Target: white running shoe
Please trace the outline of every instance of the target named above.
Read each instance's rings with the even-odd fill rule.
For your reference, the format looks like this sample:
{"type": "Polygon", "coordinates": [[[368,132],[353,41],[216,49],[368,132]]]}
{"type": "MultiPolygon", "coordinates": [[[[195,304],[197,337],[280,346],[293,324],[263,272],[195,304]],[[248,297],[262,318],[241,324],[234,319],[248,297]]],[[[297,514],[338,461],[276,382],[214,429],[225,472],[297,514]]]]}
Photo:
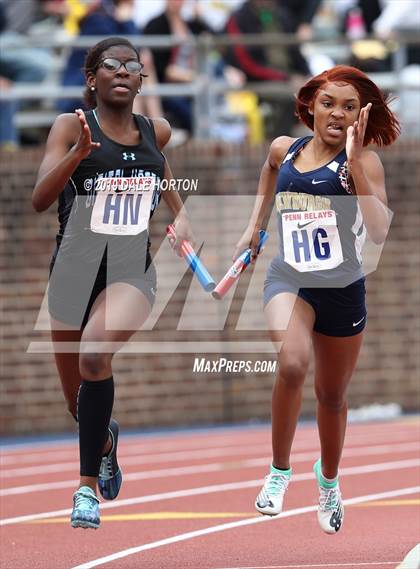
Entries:
{"type": "Polygon", "coordinates": [[[287,489],[291,476],[291,469],[288,474],[272,471],[265,477],[265,482],[263,487],[257,497],[255,503],[255,507],[261,514],[272,516],[278,515],[282,510],[284,495],[287,489]]]}
{"type": "Polygon", "coordinates": [[[75,528],[81,527],[82,528],[91,528],[96,529],[100,526],[99,504],[99,500],[93,490],[87,486],[81,486],[73,495],[73,510],[71,516],[71,526],[75,528]]]}
{"type": "Polygon", "coordinates": [[[319,505],[317,514],[319,525],[323,531],[329,534],[335,534],[341,529],[344,517],[344,508],[338,481],[335,487],[327,488],[320,485],[321,467],[321,463],[319,459],[314,466],[314,471],[318,480],[319,492],[319,505]]]}

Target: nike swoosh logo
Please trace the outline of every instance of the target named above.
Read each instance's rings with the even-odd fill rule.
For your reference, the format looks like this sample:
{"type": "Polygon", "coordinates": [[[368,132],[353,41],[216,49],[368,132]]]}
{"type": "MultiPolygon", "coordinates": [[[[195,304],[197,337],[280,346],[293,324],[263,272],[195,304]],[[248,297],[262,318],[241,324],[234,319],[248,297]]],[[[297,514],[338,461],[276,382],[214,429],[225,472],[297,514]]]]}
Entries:
{"type": "Polygon", "coordinates": [[[365,318],[364,316],[362,319],[355,323],[353,321],[353,327],[355,327],[361,323],[365,318]]]}
{"type": "Polygon", "coordinates": [[[312,181],[313,186],[314,185],[327,182],[327,180],[322,180],[318,181],[314,179],[312,181]]]}
{"type": "Polygon", "coordinates": [[[298,228],[301,229],[314,222],[316,220],[311,220],[311,221],[304,223],[303,224],[299,223],[297,225],[298,228]]]}

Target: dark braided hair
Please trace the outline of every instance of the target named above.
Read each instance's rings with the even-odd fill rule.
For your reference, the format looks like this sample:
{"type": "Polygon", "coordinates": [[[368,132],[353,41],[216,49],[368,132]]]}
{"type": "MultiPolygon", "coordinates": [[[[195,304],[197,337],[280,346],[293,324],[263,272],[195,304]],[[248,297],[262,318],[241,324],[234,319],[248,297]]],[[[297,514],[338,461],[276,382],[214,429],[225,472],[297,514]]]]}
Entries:
{"type": "MultiPolygon", "coordinates": [[[[84,69],[85,76],[87,77],[88,73],[95,73],[97,69],[103,53],[105,51],[111,47],[118,46],[125,46],[130,48],[136,53],[138,62],[140,58],[139,50],[135,48],[133,44],[125,38],[117,37],[111,37],[97,43],[89,49],[85,58],[84,69]]],[[[83,94],[85,102],[88,108],[94,108],[96,105],[96,95],[94,91],[91,91],[89,87],[86,87],[83,94]]]]}

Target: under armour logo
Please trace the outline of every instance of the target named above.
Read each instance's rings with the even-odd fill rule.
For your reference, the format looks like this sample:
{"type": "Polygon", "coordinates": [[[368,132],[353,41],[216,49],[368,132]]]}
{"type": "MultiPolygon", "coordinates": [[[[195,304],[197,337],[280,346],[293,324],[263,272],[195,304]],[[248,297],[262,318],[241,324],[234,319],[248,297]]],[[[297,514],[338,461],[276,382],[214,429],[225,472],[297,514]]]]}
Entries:
{"type": "Polygon", "coordinates": [[[130,159],[134,161],[136,158],[135,154],[133,153],[128,153],[124,152],[122,155],[124,160],[128,160],[130,159]]]}

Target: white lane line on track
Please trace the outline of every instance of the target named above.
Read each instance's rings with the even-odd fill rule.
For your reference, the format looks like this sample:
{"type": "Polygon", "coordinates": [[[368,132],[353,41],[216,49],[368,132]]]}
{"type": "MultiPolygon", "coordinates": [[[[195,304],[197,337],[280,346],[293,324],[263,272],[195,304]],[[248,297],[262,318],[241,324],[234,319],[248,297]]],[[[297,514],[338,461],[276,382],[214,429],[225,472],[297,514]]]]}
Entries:
{"type": "MultiPolygon", "coordinates": [[[[309,512],[316,511],[318,506],[308,506],[283,512],[274,517],[269,517],[251,518],[210,527],[177,535],[164,539],[134,547],[75,566],[71,569],[91,569],[134,554],[191,539],[215,533],[259,523],[267,523],[276,521],[283,518],[304,514],[309,512]]],[[[415,487],[405,488],[374,494],[370,494],[356,497],[350,499],[344,500],[344,504],[348,505],[370,501],[415,493],[420,491],[420,486],[415,487]]]]}
{"type": "MultiPolygon", "coordinates": [[[[110,509],[140,504],[181,498],[205,494],[246,489],[251,488],[259,487],[262,483],[261,479],[247,481],[221,484],[187,489],[118,500],[117,502],[106,502],[101,504],[101,509],[110,509]]],[[[418,467],[420,464],[420,459],[411,459],[407,460],[373,464],[354,467],[349,467],[340,469],[340,476],[347,476],[392,470],[403,469],[418,467]]],[[[42,519],[46,519],[70,514],[72,510],[69,508],[52,511],[25,515],[9,518],[0,519],[0,526],[8,525],[42,519]]],[[[293,476],[293,482],[305,481],[314,479],[314,473],[311,471],[306,473],[297,474],[293,476]]]]}
{"type": "MultiPolygon", "coordinates": [[[[159,452],[162,456],[168,452],[192,452],[210,448],[240,447],[243,443],[237,442],[233,439],[225,444],[214,441],[209,441],[209,444],[201,444],[198,442],[194,445],[185,445],[186,448],[182,448],[176,449],[175,445],[163,445],[157,444],[156,447],[147,447],[140,443],[132,444],[128,444],[127,438],[123,434],[119,441],[121,456],[139,455],[146,456],[152,454],[156,456],[159,452]]],[[[65,451],[59,450],[52,452],[47,450],[41,449],[36,453],[4,456],[0,456],[0,465],[3,466],[25,464],[55,462],[73,460],[78,451],[78,440],[72,440],[72,447],[65,451]]],[[[255,444],[259,443],[255,440],[255,444]]]]}
{"type": "MultiPolygon", "coordinates": [[[[265,453],[270,449],[269,445],[260,445],[249,446],[245,448],[243,444],[241,447],[236,446],[223,448],[219,448],[191,451],[179,451],[170,453],[128,457],[124,458],[124,463],[131,465],[155,463],[158,461],[171,462],[194,459],[199,460],[203,458],[209,458],[227,455],[228,456],[242,456],[251,453],[259,453],[263,448],[265,453]]],[[[0,474],[0,479],[13,478],[19,476],[31,476],[40,474],[55,473],[78,469],[80,463],[75,461],[73,462],[63,463],[3,470],[0,474]]]]}
{"type": "MultiPolygon", "coordinates": [[[[231,447],[243,448],[243,441],[237,442],[239,435],[232,436],[230,441],[226,442],[226,437],[221,441],[214,440],[200,441],[192,441],[192,444],[187,444],[184,440],[177,445],[177,440],[166,443],[157,441],[155,445],[148,445],[131,440],[131,436],[123,434],[120,440],[120,456],[140,455],[154,457],[146,460],[164,459],[169,452],[176,455],[178,452],[181,458],[183,453],[213,449],[231,447]],[[175,448],[180,445],[185,448],[175,448]]],[[[34,462],[53,463],[74,457],[78,452],[76,441],[72,441],[70,449],[63,451],[62,447],[56,450],[52,450],[42,445],[36,453],[14,453],[7,455],[7,447],[0,447],[0,467],[10,465],[34,462]]],[[[375,428],[375,435],[363,433],[353,433],[349,431],[346,438],[346,444],[369,444],[385,442],[390,443],[400,441],[407,441],[412,435],[414,440],[418,440],[418,434],[406,429],[397,430],[395,427],[390,431],[386,428],[390,425],[381,423],[379,433],[375,428]]],[[[306,433],[302,428],[294,440],[294,449],[302,449],[313,443],[318,441],[316,432],[311,430],[306,433]]],[[[251,446],[265,446],[270,438],[269,431],[267,427],[266,436],[261,437],[261,441],[255,441],[251,446]]],[[[63,443],[68,444],[68,440],[63,443]]]]}
{"type": "Polygon", "coordinates": [[[383,561],[381,562],[375,561],[371,562],[342,563],[337,563],[329,564],[331,563],[309,564],[289,565],[251,566],[220,568],[221,569],[300,569],[323,568],[332,567],[333,569],[341,567],[348,567],[352,568],[359,567],[371,567],[387,565],[394,566],[399,561],[383,561]]]}
{"type": "MultiPolygon", "coordinates": [[[[131,435],[122,433],[120,437],[120,443],[122,446],[122,451],[128,455],[133,454],[154,454],[158,453],[191,451],[207,448],[222,448],[230,446],[241,446],[244,442],[237,442],[242,433],[238,432],[221,435],[216,434],[212,439],[207,436],[205,440],[201,440],[194,432],[189,435],[192,439],[183,440],[183,435],[181,435],[179,440],[169,441],[167,439],[173,437],[175,433],[168,433],[166,441],[159,440],[153,441],[153,437],[147,441],[148,435],[131,435]]],[[[75,432],[73,440],[64,442],[69,444],[72,448],[65,450],[61,447],[54,449],[43,446],[39,443],[37,450],[31,447],[15,452],[7,453],[8,447],[4,446],[0,446],[0,463],[7,464],[11,464],[23,462],[27,460],[32,460],[35,462],[39,462],[43,459],[39,457],[39,453],[47,456],[51,455],[51,459],[57,460],[63,458],[73,457],[75,452],[77,452],[77,435],[75,432]]],[[[258,444],[261,437],[261,433],[251,433],[248,439],[256,439],[251,444],[258,444]]],[[[408,434],[405,428],[401,435],[408,434]]],[[[301,430],[301,437],[304,433],[301,430]]]]}
{"type": "Polygon", "coordinates": [[[418,544],[409,551],[402,562],[398,566],[396,569],[420,569],[420,544],[418,544]]]}
{"type": "MultiPolygon", "coordinates": [[[[177,467],[129,473],[124,474],[124,482],[131,482],[141,480],[171,476],[181,476],[223,471],[227,469],[231,470],[238,469],[250,468],[267,465],[271,462],[271,455],[266,457],[236,461],[212,463],[201,465],[194,465],[182,467],[177,467]]],[[[389,445],[379,445],[364,447],[345,448],[343,452],[343,457],[348,457],[385,454],[397,452],[418,452],[419,446],[418,442],[389,445]]],[[[34,493],[35,492],[58,490],[75,487],[79,481],[75,479],[73,480],[59,481],[5,488],[0,489],[0,496],[7,496],[34,493]]],[[[304,462],[310,460],[317,460],[319,453],[318,449],[314,451],[303,453],[293,453],[291,458],[293,463],[304,462]]],[[[125,462],[120,460],[120,464],[125,465],[125,462]]]]}
{"type": "Polygon", "coordinates": [[[376,561],[370,562],[341,563],[335,563],[331,564],[329,563],[289,565],[251,566],[231,567],[217,568],[220,569],[305,569],[331,567],[334,569],[340,567],[348,567],[352,568],[357,567],[372,567],[380,565],[390,565],[395,567],[395,564],[399,561],[384,561],[380,562],[376,561]]]}
{"type": "MultiPolygon", "coordinates": [[[[233,440],[228,444],[224,444],[216,442],[206,445],[197,444],[190,447],[177,449],[171,446],[161,448],[159,444],[156,448],[147,448],[142,444],[128,445],[125,438],[121,437],[119,442],[120,446],[120,456],[140,455],[145,456],[164,457],[168,452],[173,453],[200,452],[198,451],[222,448],[238,448],[243,447],[243,442],[236,442],[233,440]]],[[[15,465],[37,463],[56,463],[63,461],[73,460],[78,451],[77,441],[74,441],[73,448],[63,451],[57,451],[54,453],[45,453],[41,448],[37,453],[17,456],[0,456],[0,466],[15,465]]],[[[254,445],[262,444],[255,441],[254,445]]],[[[269,444],[265,441],[264,444],[269,444]]]]}
{"type": "MultiPolygon", "coordinates": [[[[246,445],[242,444],[225,447],[218,447],[201,450],[179,451],[163,453],[157,453],[139,456],[128,456],[123,453],[119,453],[119,457],[124,459],[124,464],[128,465],[149,464],[156,464],[156,462],[172,462],[215,457],[227,455],[230,456],[240,456],[252,453],[271,452],[271,445],[267,444],[246,445]]],[[[1,479],[29,476],[42,475],[49,473],[58,473],[72,471],[79,468],[79,462],[74,461],[65,463],[49,464],[45,464],[38,466],[31,466],[9,469],[3,469],[0,473],[1,479]]],[[[301,441],[294,444],[294,451],[304,449],[311,450],[311,447],[319,448],[319,443],[317,439],[313,441],[301,441]]],[[[387,436],[384,441],[387,443],[399,442],[399,438],[387,436]]],[[[355,442],[349,437],[346,444],[348,445],[355,442]]],[[[381,442],[375,435],[375,443],[381,442]]],[[[417,438],[411,442],[417,442],[417,438]]],[[[405,438],[403,442],[408,442],[405,438]]],[[[77,454],[75,450],[73,456],[77,454]]]]}

